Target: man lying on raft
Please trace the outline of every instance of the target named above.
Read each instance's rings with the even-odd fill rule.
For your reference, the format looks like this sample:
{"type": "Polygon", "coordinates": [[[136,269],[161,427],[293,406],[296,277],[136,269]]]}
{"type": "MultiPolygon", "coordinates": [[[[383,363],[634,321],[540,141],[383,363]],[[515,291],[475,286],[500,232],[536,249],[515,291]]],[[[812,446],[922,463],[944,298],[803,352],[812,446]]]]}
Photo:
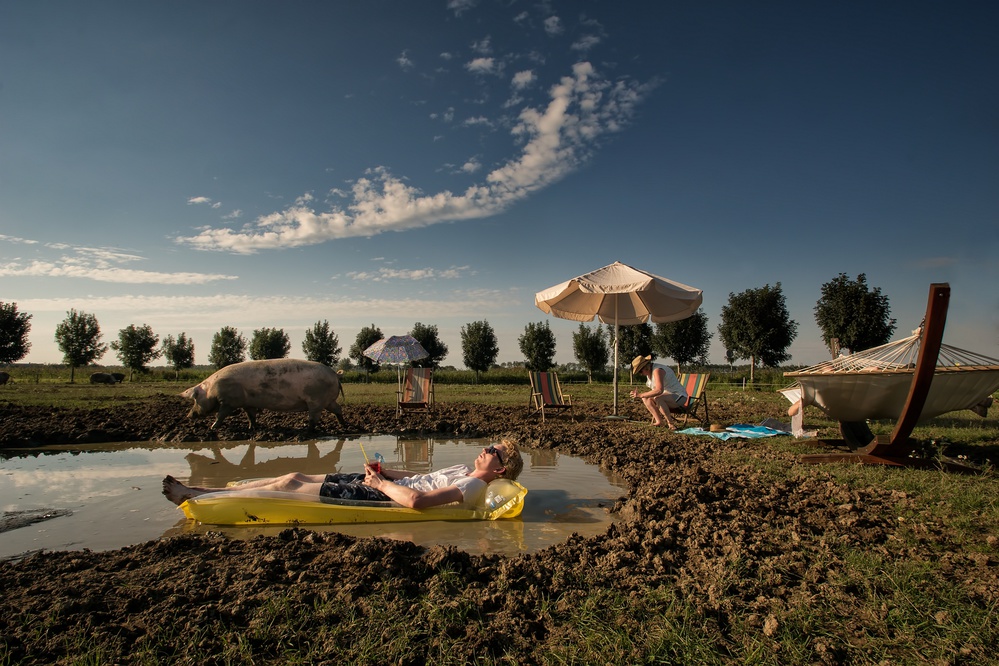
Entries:
{"type": "Polygon", "coordinates": [[[488,483],[498,478],[516,480],[523,468],[523,459],[515,442],[503,439],[500,443],[486,447],[475,459],[473,468],[462,464],[423,474],[384,468],[380,474],[366,464],[364,473],[314,475],[291,473],[280,477],[256,480],[234,487],[216,488],[188,487],[169,475],[163,479],[163,494],[173,503],[179,505],[185,501],[206,493],[254,489],[316,495],[329,498],[384,501],[391,500],[405,507],[420,509],[459,502],[466,508],[473,508],[483,498],[488,483]]]}

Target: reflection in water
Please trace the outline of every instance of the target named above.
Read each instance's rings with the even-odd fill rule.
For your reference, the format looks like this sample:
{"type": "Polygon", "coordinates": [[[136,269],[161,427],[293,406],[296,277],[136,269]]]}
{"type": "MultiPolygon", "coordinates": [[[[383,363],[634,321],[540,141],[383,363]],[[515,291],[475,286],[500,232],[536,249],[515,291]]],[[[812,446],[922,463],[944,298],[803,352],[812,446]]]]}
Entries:
{"type": "Polygon", "coordinates": [[[213,445],[211,458],[199,453],[189,453],[185,457],[189,464],[191,472],[189,485],[213,487],[224,485],[227,481],[280,476],[294,472],[310,474],[339,473],[340,455],[347,438],[341,438],[336,443],[335,448],[322,455],[316,441],[307,442],[306,456],[300,457],[290,457],[284,456],[256,462],[257,444],[251,441],[241,459],[236,463],[230,462],[225,456],[220,445],[213,445]]]}
{"type": "MultiPolygon", "coordinates": [[[[85,447],[49,447],[19,452],[5,451],[6,457],[0,460],[0,507],[4,512],[45,508],[68,509],[72,514],[5,532],[0,539],[0,559],[40,549],[55,550],[87,548],[98,550],[120,547],[182,533],[215,531],[239,539],[263,534],[275,535],[288,527],[226,527],[198,525],[183,518],[182,514],[160,494],[160,480],[168,473],[184,480],[185,467],[191,471],[188,480],[192,485],[223,486],[229,481],[276,476],[298,471],[312,474],[362,470],[361,442],[369,457],[382,452],[388,467],[420,473],[458,463],[468,464],[489,441],[377,436],[288,443],[220,442],[173,444],[168,447],[131,443],[85,447]]],[[[518,519],[496,521],[432,522],[362,525],[307,526],[318,531],[335,531],[354,536],[374,536],[411,541],[420,545],[451,544],[469,552],[491,552],[511,555],[536,550],[562,541],[574,532],[586,537],[604,532],[611,521],[608,509],[623,492],[623,483],[576,458],[550,451],[522,448],[526,466],[519,480],[529,491],[523,512],[518,519]]]]}

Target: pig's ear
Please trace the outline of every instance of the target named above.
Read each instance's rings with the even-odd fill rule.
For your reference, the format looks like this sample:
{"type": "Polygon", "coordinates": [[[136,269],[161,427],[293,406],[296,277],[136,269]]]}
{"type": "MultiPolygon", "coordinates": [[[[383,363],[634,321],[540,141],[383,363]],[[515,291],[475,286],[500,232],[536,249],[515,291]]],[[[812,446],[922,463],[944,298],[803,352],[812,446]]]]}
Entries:
{"type": "Polygon", "coordinates": [[[189,399],[193,398],[197,399],[198,395],[202,390],[200,385],[197,385],[186,390],[179,394],[181,397],[189,399]]]}

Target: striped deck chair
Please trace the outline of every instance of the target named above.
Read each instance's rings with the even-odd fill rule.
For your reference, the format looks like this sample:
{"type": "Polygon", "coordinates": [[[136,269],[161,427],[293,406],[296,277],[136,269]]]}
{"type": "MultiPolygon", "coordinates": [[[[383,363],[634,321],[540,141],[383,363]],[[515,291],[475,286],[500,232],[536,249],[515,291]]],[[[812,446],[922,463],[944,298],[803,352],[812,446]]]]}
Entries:
{"type": "Polygon", "coordinates": [[[701,421],[703,427],[708,427],[709,422],[707,398],[705,390],[711,373],[690,374],[684,373],[679,375],[678,380],[684,387],[688,395],[687,402],[678,409],[670,411],[682,416],[684,426],[690,416],[701,421]]]}
{"type": "Polygon", "coordinates": [[[396,392],[399,397],[397,409],[397,417],[408,411],[420,410],[430,412],[434,406],[434,392],[432,374],[432,368],[409,367],[407,371],[402,392],[396,392]]]}
{"type": "Polygon", "coordinates": [[[531,388],[531,393],[529,409],[532,416],[540,412],[542,417],[542,422],[545,421],[546,410],[560,411],[565,410],[572,410],[571,396],[562,393],[557,373],[553,372],[540,372],[528,371],[531,388]]]}

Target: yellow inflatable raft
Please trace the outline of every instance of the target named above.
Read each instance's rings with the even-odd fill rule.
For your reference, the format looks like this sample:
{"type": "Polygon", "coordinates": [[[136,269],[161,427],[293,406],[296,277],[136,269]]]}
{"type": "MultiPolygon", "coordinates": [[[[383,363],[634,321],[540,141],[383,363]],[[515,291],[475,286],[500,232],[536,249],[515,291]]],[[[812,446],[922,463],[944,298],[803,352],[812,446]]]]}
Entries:
{"type": "Polygon", "coordinates": [[[527,489],[515,482],[504,479],[496,479],[490,483],[482,503],[473,509],[450,505],[420,510],[404,507],[394,502],[381,502],[333,499],[273,491],[237,490],[205,494],[186,501],[179,506],[188,518],[209,525],[309,525],[425,521],[497,520],[518,517],[523,509],[527,489]]]}

